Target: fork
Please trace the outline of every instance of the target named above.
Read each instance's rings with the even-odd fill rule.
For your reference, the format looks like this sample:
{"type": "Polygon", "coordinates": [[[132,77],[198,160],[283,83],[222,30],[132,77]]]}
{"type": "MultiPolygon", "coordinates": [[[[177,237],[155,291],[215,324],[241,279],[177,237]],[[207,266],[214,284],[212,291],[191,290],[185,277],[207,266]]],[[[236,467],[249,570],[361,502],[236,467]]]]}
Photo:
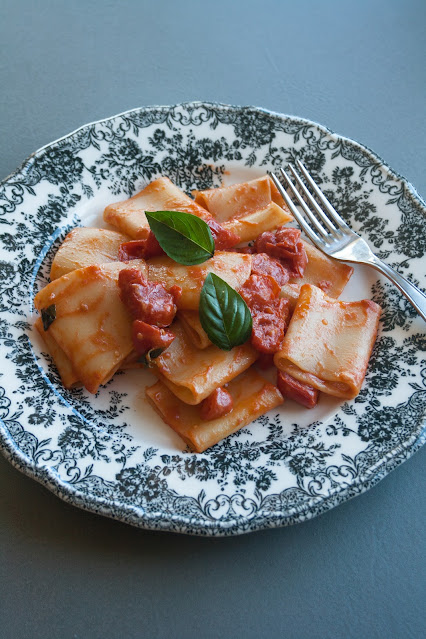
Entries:
{"type": "Polygon", "coordinates": [[[310,192],[294,166],[288,164],[288,169],[291,173],[294,181],[291,180],[289,175],[284,169],[280,168],[280,173],[287,187],[305,214],[306,219],[295,205],[277,175],[271,172],[271,177],[294,217],[315,246],[327,255],[341,261],[366,264],[371,266],[386,276],[401,292],[426,322],[426,295],[396,271],[377,257],[371,250],[367,242],[351,229],[337,212],[319,188],[302,163],[296,159],[297,166],[311,190],[310,192]],[[311,191],[315,194],[316,198],[312,195],[311,191]]]}

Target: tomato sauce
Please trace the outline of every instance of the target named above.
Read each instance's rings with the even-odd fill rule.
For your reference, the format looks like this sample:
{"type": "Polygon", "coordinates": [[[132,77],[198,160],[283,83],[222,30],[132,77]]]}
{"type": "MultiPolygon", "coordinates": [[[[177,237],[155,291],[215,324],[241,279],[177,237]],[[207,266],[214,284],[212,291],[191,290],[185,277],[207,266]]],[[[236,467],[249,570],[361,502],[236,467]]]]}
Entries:
{"type": "Polygon", "coordinates": [[[130,261],[136,259],[148,259],[155,256],[164,255],[164,252],[157,240],[151,230],[146,238],[138,240],[133,240],[121,244],[119,248],[118,255],[119,262],[130,261]]]}
{"type": "Polygon", "coordinates": [[[279,259],[281,263],[289,269],[291,275],[297,277],[302,277],[305,269],[308,262],[308,258],[303,243],[300,239],[300,230],[292,228],[280,227],[277,230],[264,232],[256,240],[254,246],[258,253],[265,253],[271,257],[279,259]]]}
{"type": "Polygon", "coordinates": [[[262,308],[253,307],[252,312],[253,325],[251,339],[252,344],[260,353],[271,354],[275,353],[280,347],[284,337],[287,326],[287,321],[289,314],[289,301],[285,299],[275,299],[267,304],[262,308]]]}
{"type": "Polygon", "coordinates": [[[285,372],[279,371],[277,377],[277,386],[283,396],[293,400],[307,408],[312,408],[318,403],[319,391],[311,386],[294,378],[285,372]]]}
{"type": "Polygon", "coordinates": [[[206,398],[202,401],[200,409],[200,415],[203,420],[208,421],[220,418],[231,411],[233,407],[233,399],[229,392],[224,387],[218,387],[206,398]]]}
{"type": "Polygon", "coordinates": [[[269,275],[263,275],[251,274],[239,291],[240,294],[251,309],[255,307],[261,307],[266,303],[271,301],[277,298],[281,290],[275,279],[269,275]]]}
{"type": "Polygon", "coordinates": [[[162,284],[148,281],[137,268],[120,270],[119,279],[120,296],[134,320],[141,320],[146,323],[160,327],[165,327],[171,325],[177,310],[176,301],[181,292],[181,288],[174,285],[169,293],[162,284]]]}
{"type": "Polygon", "coordinates": [[[230,249],[234,247],[241,242],[240,241],[239,237],[234,231],[226,229],[212,218],[208,218],[210,219],[205,219],[205,221],[209,227],[213,237],[215,244],[215,250],[225,250],[230,249]]]}
{"type": "Polygon", "coordinates": [[[260,275],[252,274],[239,292],[250,309],[253,322],[251,340],[252,345],[261,353],[270,355],[278,351],[284,338],[290,311],[288,300],[278,298],[281,289],[275,279],[269,275],[260,275]]]}
{"type": "Polygon", "coordinates": [[[271,257],[265,253],[257,253],[252,256],[252,268],[251,273],[258,275],[271,275],[280,287],[288,283],[290,276],[290,270],[283,265],[278,259],[271,257]]]}
{"type": "Polygon", "coordinates": [[[132,339],[134,348],[138,353],[143,354],[153,349],[165,349],[171,344],[175,337],[175,336],[170,330],[151,325],[139,320],[134,320],[132,326],[132,339]]]}

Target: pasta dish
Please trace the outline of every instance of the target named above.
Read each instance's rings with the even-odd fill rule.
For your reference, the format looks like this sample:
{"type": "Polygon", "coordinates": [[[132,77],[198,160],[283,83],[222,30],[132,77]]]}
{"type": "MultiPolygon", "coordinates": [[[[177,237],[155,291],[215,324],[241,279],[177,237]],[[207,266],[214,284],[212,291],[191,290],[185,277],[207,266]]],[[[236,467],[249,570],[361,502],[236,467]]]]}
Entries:
{"type": "Polygon", "coordinates": [[[329,258],[300,236],[300,231],[288,225],[293,219],[271,179],[267,175],[244,183],[185,194],[166,177],[156,179],[130,199],[107,206],[103,217],[109,228],[73,228],[59,248],[51,266],[50,283],[37,294],[33,303],[40,314],[35,323],[55,364],[65,389],[81,385],[94,394],[121,369],[149,367],[156,381],[145,390],[147,401],[170,427],[195,451],[200,453],[286,401],[295,401],[309,409],[316,405],[322,393],[349,400],[360,392],[377,333],[380,307],[370,299],[347,303],[338,299],[352,275],[352,267],[329,258]]]}

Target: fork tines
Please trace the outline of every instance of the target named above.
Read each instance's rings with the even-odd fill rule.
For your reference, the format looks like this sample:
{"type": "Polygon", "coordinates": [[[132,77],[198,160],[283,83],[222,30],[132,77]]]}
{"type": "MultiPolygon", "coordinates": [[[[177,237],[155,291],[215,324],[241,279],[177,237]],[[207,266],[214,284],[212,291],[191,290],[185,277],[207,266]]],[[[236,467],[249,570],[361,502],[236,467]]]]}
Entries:
{"type": "Polygon", "coordinates": [[[293,180],[283,168],[279,169],[286,188],[274,173],[270,174],[279,191],[293,215],[310,239],[315,243],[324,243],[328,244],[341,238],[343,233],[350,229],[318,187],[302,162],[296,159],[296,164],[304,178],[304,182],[293,165],[289,164],[288,169],[292,176],[293,180]],[[285,189],[288,189],[302,210],[304,214],[298,209],[285,189]],[[311,188],[310,192],[305,183],[311,188]],[[317,200],[311,192],[315,194],[317,200]],[[319,201],[323,208],[319,205],[319,201]]]}

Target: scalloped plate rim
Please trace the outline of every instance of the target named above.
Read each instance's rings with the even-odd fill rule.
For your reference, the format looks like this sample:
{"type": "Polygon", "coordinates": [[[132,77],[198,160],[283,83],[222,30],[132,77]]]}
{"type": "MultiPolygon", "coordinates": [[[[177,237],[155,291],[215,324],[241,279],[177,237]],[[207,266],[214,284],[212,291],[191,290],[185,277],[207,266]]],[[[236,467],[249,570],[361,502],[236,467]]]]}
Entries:
{"type": "Polygon", "coordinates": [[[386,477],[401,464],[415,454],[426,442],[426,423],[419,434],[413,434],[412,439],[393,449],[382,458],[379,465],[367,470],[362,477],[356,478],[350,485],[333,491],[326,496],[316,496],[309,506],[303,506],[299,509],[290,509],[287,514],[257,511],[255,518],[246,520],[247,528],[241,529],[241,521],[237,518],[233,521],[224,523],[216,521],[208,522],[198,525],[188,517],[176,515],[170,518],[162,517],[160,513],[137,512],[137,507],[133,507],[118,501],[109,501],[100,497],[84,496],[84,501],[78,490],[74,490],[71,484],[64,483],[60,478],[55,477],[51,470],[47,468],[41,469],[25,459],[24,455],[14,445],[4,428],[2,419],[0,425],[5,442],[0,441],[0,449],[6,459],[18,470],[39,483],[64,501],[85,511],[126,523],[138,528],[149,530],[162,530],[175,533],[183,532],[195,536],[211,530],[211,536],[224,536],[249,533],[271,528],[283,527],[309,520],[332,509],[338,505],[364,493],[386,477]],[[137,521],[128,521],[122,516],[112,513],[112,506],[120,508],[123,512],[137,516],[137,521]],[[195,530],[190,532],[185,530],[179,531],[168,528],[168,524],[173,523],[183,527],[190,526],[195,530]],[[391,461],[391,467],[382,475],[380,469],[391,461]],[[149,525],[151,519],[154,523],[160,521],[165,526],[149,525]],[[299,516],[299,522],[293,520],[299,516]],[[46,481],[47,474],[51,481],[46,481]]]}
{"type": "Polygon", "coordinates": [[[367,151],[370,156],[379,162],[379,164],[384,167],[391,176],[402,182],[408,187],[415,199],[419,199],[426,212],[426,202],[418,192],[414,185],[403,176],[394,170],[383,160],[381,156],[374,151],[368,146],[353,139],[337,133],[324,125],[314,120],[296,115],[282,113],[253,105],[233,105],[219,102],[201,101],[196,101],[179,102],[172,105],[153,105],[136,107],[114,114],[114,115],[89,122],[80,126],[68,133],[40,147],[32,153],[15,169],[10,174],[0,181],[0,186],[4,184],[8,181],[16,174],[23,170],[28,163],[42,152],[88,127],[103,123],[141,110],[172,109],[179,107],[219,107],[227,109],[242,110],[251,110],[269,115],[278,119],[288,118],[300,121],[312,126],[313,125],[319,129],[350,143],[356,146],[363,151],[367,151]]]}

